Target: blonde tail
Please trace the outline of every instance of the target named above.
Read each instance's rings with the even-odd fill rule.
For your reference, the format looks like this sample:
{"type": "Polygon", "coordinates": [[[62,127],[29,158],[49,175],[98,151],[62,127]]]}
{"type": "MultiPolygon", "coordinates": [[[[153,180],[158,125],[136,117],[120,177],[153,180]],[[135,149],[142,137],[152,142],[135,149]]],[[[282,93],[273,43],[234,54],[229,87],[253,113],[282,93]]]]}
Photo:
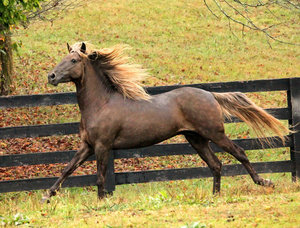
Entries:
{"type": "MultiPolygon", "coordinates": [[[[238,92],[232,92],[228,93],[212,93],[215,98],[220,105],[224,114],[229,119],[232,115],[237,117],[243,121],[251,127],[259,138],[264,137],[262,138],[267,138],[267,132],[271,132],[279,136],[283,143],[287,140],[286,135],[290,133],[291,131],[277,119],[252,102],[245,94],[238,92]]],[[[270,145],[274,144],[270,140],[264,139],[270,145]]]]}

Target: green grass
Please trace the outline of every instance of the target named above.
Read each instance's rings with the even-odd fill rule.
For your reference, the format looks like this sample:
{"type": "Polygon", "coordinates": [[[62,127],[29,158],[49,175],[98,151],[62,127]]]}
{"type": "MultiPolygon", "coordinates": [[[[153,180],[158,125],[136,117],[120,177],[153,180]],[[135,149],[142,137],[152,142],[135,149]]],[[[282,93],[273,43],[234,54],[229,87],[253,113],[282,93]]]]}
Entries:
{"type": "MultiPolygon", "coordinates": [[[[232,30],[239,38],[235,37],[229,29],[227,19],[215,20],[201,1],[173,0],[164,1],[120,0],[88,1],[84,6],[66,14],[54,22],[38,22],[15,34],[14,40],[21,40],[23,44],[15,58],[14,94],[30,94],[75,91],[73,84],[66,84],[54,87],[47,84],[47,74],[67,53],[66,42],[88,41],[99,48],[106,47],[121,43],[131,45],[131,50],[127,51],[133,62],[141,64],[148,69],[151,76],[143,81],[146,86],[181,84],[291,77],[300,76],[300,46],[283,45],[272,41],[272,50],[263,35],[248,30],[243,38],[240,27],[232,25],[232,30]]],[[[221,196],[214,197],[211,193],[211,179],[168,182],[118,186],[113,196],[101,201],[96,200],[96,192],[94,187],[83,188],[63,189],[49,204],[41,205],[39,201],[44,191],[0,194],[0,221],[11,226],[17,223],[38,227],[175,227],[199,225],[209,227],[299,227],[300,221],[300,185],[292,183],[290,175],[285,174],[263,175],[270,178],[277,184],[275,190],[254,185],[248,176],[223,178],[221,196]]],[[[27,125],[72,122],[79,120],[79,111],[75,105],[63,106],[0,110],[1,126],[27,125]]],[[[78,136],[68,136],[59,141],[58,137],[22,140],[2,140],[0,146],[0,154],[14,153],[19,147],[23,151],[30,152],[72,149],[78,147],[78,136]]],[[[248,94],[258,105],[266,108],[277,107],[286,107],[286,96],[284,92],[260,93],[248,94]]],[[[193,156],[175,156],[171,159],[161,158],[151,162],[149,158],[139,160],[138,163],[152,164],[155,169],[171,165],[182,166],[195,166],[200,159],[193,156]]],[[[251,161],[289,160],[289,149],[246,152],[251,161]]],[[[243,124],[231,124],[226,126],[226,132],[232,138],[252,137],[253,133],[243,124]]],[[[291,41],[300,43],[299,29],[287,24],[282,31],[291,41]]],[[[220,155],[224,164],[236,162],[230,155],[220,155]]],[[[119,162],[116,167],[134,171],[134,166],[119,162]]],[[[167,142],[183,142],[183,137],[178,137],[167,142]]],[[[263,23],[271,24],[273,20],[260,18],[263,23]]]]}
{"type": "Polygon", "coordinates": [[[0,213],[3,221],[12,223],[16,222],[14,218],[16,214],[21,215],[25,224],[35,227],[89,227],[93,226],[102,227],[180,227],[198,222],[206,227],[243,227],[247,226],[270,227],[299,227],[300,219],[300,188],[299,184],[290,183],[290,175],[275,174],[277,175],[266,175],[271,177],[276,184],[276,189],[264,188],[253,184],[249,177],[229,177],[223,178],[222,187],[222,192],[220,196],[213,196],[211,192],[212,179],[178,181],[118,186],[114,195],[100,201],[96,199],[96,191],[95,187],[63,189],[57,196],[52,198],[50,204],[39,204],[43,191],[1,194],[0,213]]]}
{"type": "MultiPolygon", "coordinates": [[[[174,0],[162,1],[154,0],[150,2],[127,0],[114,1],[93,1],[53,22],[42,22],[34,24],[14,38],[22,41],[23,46],[20,50],[21,59],[16,58],[16,74],[17,80],[15,93],[34,93],[75,90],[73,86],[60,85],[57,89],[47,84],[46,74],[67,53],[66,42],[73,43],[77,41],[89,41],[97,47],[108,47],[120,43],[131,45],[132,49],[129,54],[133,57],[133,61],[141,64],[150,71],[152,76],[145,81],[145,85],[183,84],[219,81],[250,80],[254,79],[292,77],[299,76],[300,50],[298,46],[283,45],[272,41],[272,50],[268,45],[265,36],[249,31],[244,38],[237,39],[228,28],[228,21],[224,19],[216,20],[214,16],[209,13],[207,9],[201,1],[178,1],[174,0]]],[[[294,30],[292,26],[287,25],[282,29],[291,36],[292,41],[299,42],[298,30],[294,30]]],[[[241,35],[241,27],[233,26],[235,32],[241,35]]]]}

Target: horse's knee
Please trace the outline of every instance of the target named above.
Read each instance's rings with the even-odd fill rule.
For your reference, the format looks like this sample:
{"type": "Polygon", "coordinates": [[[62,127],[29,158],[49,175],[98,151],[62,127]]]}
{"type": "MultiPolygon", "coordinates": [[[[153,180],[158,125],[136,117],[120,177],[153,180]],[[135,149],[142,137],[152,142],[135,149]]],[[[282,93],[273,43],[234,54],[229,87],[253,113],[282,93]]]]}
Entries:
{"type": "Polygon", "coordinates": [[[220,160],[215,160],[214,163],[215,170],[218,172],[221,172],[222,166],[222,164],[220,160]]]}
{"type": "Polygon", "coordinates": [[[214,164],[210,166],[211,172],[212,170],[213,176],[217,177],[215,176],[219,176],[221,175],[222,163],[219,161],[217,161],[213,163],[214,164]]]}
{"type": "Polygon", "coordinates": [[[96,184],[98,187],[103,187],[104,185],[104,181],[105,181],[102,175],[101,174],[99,175],[98,173],[97,177],[96,184]]]}
{"type": "Polygon", "coordinates": [[[218,166],[217,170],[218,174],[221,174],[222,164],[219,166],[218,166]]]}

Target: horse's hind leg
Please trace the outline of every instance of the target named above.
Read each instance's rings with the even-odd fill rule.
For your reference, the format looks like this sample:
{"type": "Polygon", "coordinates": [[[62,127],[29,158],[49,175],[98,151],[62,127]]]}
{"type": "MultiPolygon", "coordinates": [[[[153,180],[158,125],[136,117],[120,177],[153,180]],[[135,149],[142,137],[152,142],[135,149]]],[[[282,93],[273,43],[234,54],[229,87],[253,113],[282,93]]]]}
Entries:
{"type": "Polygon", "coordinates": [[[215,143],[225,151],[229,153],[234,156],[237,160],[241,162],[248,172],[255,183],[259,185],[266,186],[271,186],[273,187],[274,185],[270,180],[264,179],[258,175],[254,168],[248,159],[245,153],[244,149],[235,144],[224,134],[216,140],[211,140],[215,143]]]}
{"type": "Polygon", "coordinates": [[[213,194],[218,193],[220,192],[221,178],[221,170],[222,164],[214,153],[209,146],[209,141],[206,139],[197,134],[186,134],[185,136],[188,141],[197,152],[202,159],[206,162],[211,171],[213,175],[213,194]]]}

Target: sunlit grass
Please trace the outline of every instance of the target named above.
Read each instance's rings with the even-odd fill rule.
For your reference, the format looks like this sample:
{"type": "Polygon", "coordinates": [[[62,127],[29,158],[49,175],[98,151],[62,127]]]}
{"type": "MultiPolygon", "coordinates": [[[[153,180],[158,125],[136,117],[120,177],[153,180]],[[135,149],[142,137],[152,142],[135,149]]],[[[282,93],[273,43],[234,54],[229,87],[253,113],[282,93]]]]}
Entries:
{"type": "MultiPolygon", "coordinates": [[[[16,57],[15,62],[16,70],[15,93],[20,94],[75,90],[73,86],[69,85],[55,88],[46,84],[46,74],[67,53],[66,42],[72,43],[78,41],[88,41],[99,47],[108,47],[119,43],[128,44],[133,48],[127,53],[133,57],[133,61],[141,64],[149,70],[152,76],[145,81],[145,85],[185,84],[220,81],[249,80],[267,78],[295,77],[299,75],[300,49],[296,46],[290,46],[272,42],[272,50],[268,45],[265,36],[249,31],[244,38],[238,39],[232,34],[228,27],[228,21],[224,19],[217,20],[207,9],[201,1],[160,1],[156,0],[149,2],[120,0],[122,1],[95,1],[87,2],[85,6],[72,12],[53,22],[41,22],[31,25],[27,30],[19,32],[15,39],[22,40],[23,46],[20,50],[20,58],[16,57]]],[[[239,27],[232,26],[238,31],[239,27]]],[[[289,26],[284,27],[288,30],[289,26]]]]}
{"type": "Polygon", "coordinates": [[[275,189],[255,186],[249,177],[229,177],[223,178],[222,187],[222,192],[220,196],[213,196],[211,192],[212,184],[212,179],[191,180],[118,186],[114,195],[100,201],[96,199],[96,192],[94,187],[64,189],[56,196],[52,198],[50,204],[39,204],[43,191],[1,194],[0,215],[5,218],[12,218],[17,212],[28,218],[28,224],[33,226],[62,227],[70,227],[74,226],[87,227],[95,225],[102,227],[108,226],[115,227],[177,227],[194,222],[200,222],[212,227],[228,226],[242,226],[249,225],[276,226],[280,224],[285,224],[289,227],[295,227],[299,222],[300,205],[299,196],[300,185],[290,182],[290,175],[274,174],[264,176],[272,178],[276,185],[275,189]]]}

